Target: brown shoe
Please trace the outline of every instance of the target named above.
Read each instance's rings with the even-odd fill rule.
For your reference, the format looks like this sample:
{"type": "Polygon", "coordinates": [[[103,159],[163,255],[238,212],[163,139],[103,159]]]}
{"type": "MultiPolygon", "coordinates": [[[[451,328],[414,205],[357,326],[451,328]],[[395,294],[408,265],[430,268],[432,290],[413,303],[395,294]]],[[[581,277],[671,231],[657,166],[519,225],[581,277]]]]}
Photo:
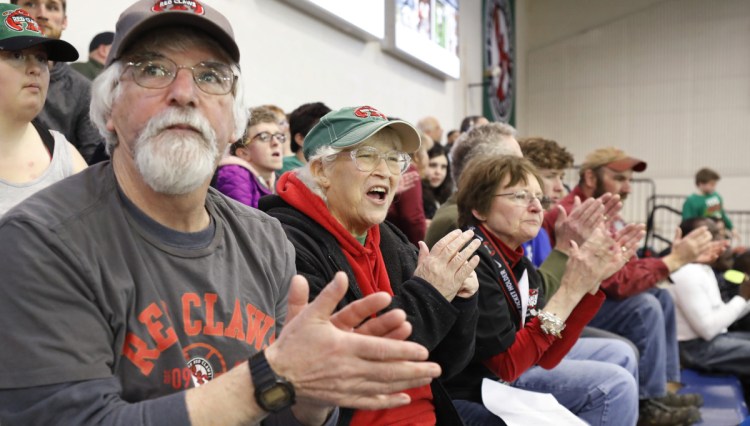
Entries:
{"type": "Polygon", "coordinates": [[[679,407],[669,407],[654,399],[640,400],[640,402],[638,426],[675,426],[690,425],[701,420],[700,412],[695,406],[679,407]]]}
{"type": "Polygon", "coordinates": [[[670,407],[685,407],[690,406],[699,407],[703,406],[704,402],[702,395],[695,393],[677,394],[672,392],[668,392],[664,397],[654,398],[657,401],[670,407]]]}

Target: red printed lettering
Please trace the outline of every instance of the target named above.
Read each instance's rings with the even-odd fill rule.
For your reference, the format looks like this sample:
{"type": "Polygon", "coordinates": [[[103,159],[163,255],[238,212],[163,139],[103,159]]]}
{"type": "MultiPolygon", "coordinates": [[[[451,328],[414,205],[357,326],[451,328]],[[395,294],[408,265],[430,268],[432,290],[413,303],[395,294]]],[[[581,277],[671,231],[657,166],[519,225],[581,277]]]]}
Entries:
{"type": "Polygon", "coordinates": [[[195,336],[199,334],[202,328],[202,322],[198,320],[191,322],[190,318],[191,306],[200,307],[201,303],[199,296],[194,293],[187,293],[182,296],[182,307],[183,325],[185,332],[188,336],[195,336]]]}
{"type": "Polygon", "coordinates": [[[218,336],[222,336],[223,334],[224,323],[220,321],[215,323],[215,312],[214,307],[217,301],[218,297],[215,293],[206,293],[204,297],[206,313],[206,324],[203,330],[204,334],[209,335],[218,336]]]}
{"type": "Polygon", "coordinates": [[[133,333],[132,332],[127,334],[123,350],[123,355],[139,368],[139,369],[143,375],[148,376],[154,367],[154,363],[149,360],[157,360],[161,352],[159,350],[149,348],[145,342],[133,333]]]}
{"type": "Polygon", "coordinates": [[[248,325],[246,339],[247,343],[255,345],[256,350],[261,350],[263,346],[263,341],[265,336],[271,327],[275,323],[274,319],[266,315],[252,305],[247,303],[246,308],[248,325]]]}
{"type": "Polygon", "coordinates": [[[224,331],[224,336],[234,338],[238,340],[245,340],[245,335],[243,329],[242,311],[241,306],[239,299],[235,299],[235,303],[232,318],[228,326],[224,331]]]}
{"type": "Polygon", "coordinates": [[[165,332],[161,332],[164,328],[164,324],[157,320],[164,315],[156,303],[151,303],[138,317],[139,321],[146,325],[149,334],[157,345],[157,349],[162,352],[178,341],[176,334],[173,327],[169,326],[165,332]]]}

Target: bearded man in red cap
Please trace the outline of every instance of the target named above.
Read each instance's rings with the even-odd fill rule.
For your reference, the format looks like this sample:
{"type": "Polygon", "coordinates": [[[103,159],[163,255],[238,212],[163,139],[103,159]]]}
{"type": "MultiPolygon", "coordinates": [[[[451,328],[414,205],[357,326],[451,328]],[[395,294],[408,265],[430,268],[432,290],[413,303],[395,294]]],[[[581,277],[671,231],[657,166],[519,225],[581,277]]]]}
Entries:
{"type": "MultiPolygon", "coordinates": [[[[686,264],[717,256],[721,249],[711,242],[711,233],[704,227],[695,230],[683,238],[678,229],[670,254],[662,258],[631,259],[621,270],[602,283],[601,288],[608,297],[599,312],[591,322],[592,326],[610,331],[630,339],[640,350],[639,371],[640,424],[678,424],[697,421],[700,415],[697,409],[703,402],[698,394],[675,394],[680,378],[678,348],[676,334],[674,303],[666,290],[659,289],[655,285],[686,264]]],[[[630,193],[633,173],[645,171],[647,163],[629,155],[613,146],[596,150],[587,155],[580,169],[580,179],[578,185],[559,203],[559,207],[546,213],[543,226],[549,234],[554,245],[554,224],[559,214],[569,213],[577,203],[582,202],[591,197],[599,197],[605,193],[619,194],[621,200],[625,201],[630,193]]],[[[625,226],[621,217],[605,218],[613,232],[625,226]]]]}

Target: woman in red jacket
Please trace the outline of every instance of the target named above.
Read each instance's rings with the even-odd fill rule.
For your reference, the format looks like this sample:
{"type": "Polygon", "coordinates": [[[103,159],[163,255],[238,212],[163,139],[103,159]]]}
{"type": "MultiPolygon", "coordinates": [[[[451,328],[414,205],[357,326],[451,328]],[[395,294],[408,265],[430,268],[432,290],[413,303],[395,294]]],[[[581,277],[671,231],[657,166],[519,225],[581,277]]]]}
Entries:
{"type": "MultiPolygon", "coordinates": [[[[503,156],[476,160],[467,167],[459,184],[458,197],[459,227],[473,230],[483,244],[478,251],[480,262],[476,270],[480,282],[479,311],[474,360],[464,371],[448,382],[447,386],[456,406],[467,424],[487,424],[487,418],[480,419],[475,415],[483,413],[481,387],[484,377],[513,384],[523,373],[537,365],[549,370],[558,365],[576,342],[582,329],[596,313],[604,300],[604,295],[599,289],[600,281],[618,270],[634,252],[641,231],[630,227],[614,241],[601,227],[579,248],[573,241],[559,290],[546,301],[541,279],[533,265],[524,255],[522,244],[534,238],[540,229],[548,199],[543,195],[541,179],[530,162],[520,157],[503,156]]],[[[545,382],[534,388],[554,395],[560,403],[589,424],[634,425],[637,419],[638,409],[637,384],[633,372],[610,362],[587,361],[585,368],[571,368],[568,375],[555,375],[557,382],[545,382]]]]}

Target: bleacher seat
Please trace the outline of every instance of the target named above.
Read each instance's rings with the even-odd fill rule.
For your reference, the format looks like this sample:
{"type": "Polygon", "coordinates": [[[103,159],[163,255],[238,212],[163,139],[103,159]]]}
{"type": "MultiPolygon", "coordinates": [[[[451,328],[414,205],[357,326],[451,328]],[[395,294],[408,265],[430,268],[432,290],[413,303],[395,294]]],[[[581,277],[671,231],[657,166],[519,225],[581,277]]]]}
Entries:
{"type": "Polygon", "coordinates": [[[736,426],[744,422],[748,416],[748,409],[743,396],[742,386],[736,377],[727,375],[704,374],[697,371],[685,368],[682,372],[682,381],[684,385],[678,393],[700,393],[704,399],[704,405],[701,409],[702,421],[696,425],[717,426],[736,426]]]}

